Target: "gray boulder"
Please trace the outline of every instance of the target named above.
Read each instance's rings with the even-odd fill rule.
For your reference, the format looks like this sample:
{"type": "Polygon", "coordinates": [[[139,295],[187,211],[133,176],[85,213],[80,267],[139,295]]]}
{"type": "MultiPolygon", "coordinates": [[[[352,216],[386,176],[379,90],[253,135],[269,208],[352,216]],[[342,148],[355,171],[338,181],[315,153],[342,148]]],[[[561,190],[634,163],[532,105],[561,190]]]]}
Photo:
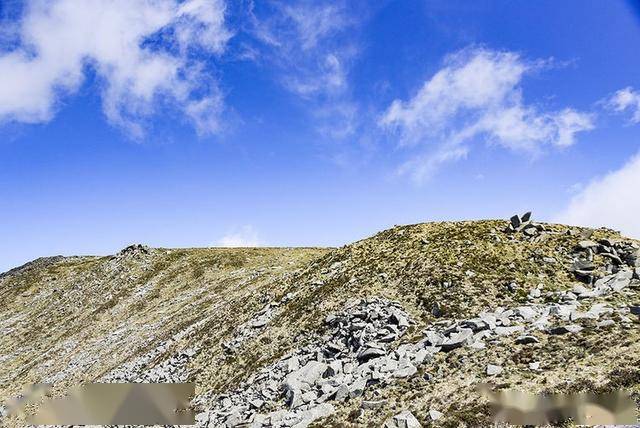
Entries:
{"type": "Polygon", "coordinates": [[[459,332],[453,333],[448,338],[444,340],[440,346],[443,351],[449,351],[455,349],[464,345],[473,337],[473,330],[468,328],[462,328],[459,332]]]}
{"type": "Polygon", "coordinates": [[[583,330],[583,327],[579,325],[575,324],[569,324],[571,325],[560,326],[551,328],[547,331],[551,334],[556,335],[560,335],[570,333],[577,333],[583,330]]]}
{"type": "Polygon", "coordinates": [[[513,229],[518,229],[522,223],[521,218],[517,215],[515,215],[510,218],[510,224],[513,229]]]}
{"type": "Polygon", "coordinates": [[[535,336],[529,335],[522,335],[524,336],[519,336],[516,340],[517,345],[518,344],[529,344],[538,343],[539,341],[535,336]]]}
{"type": "Polygon", "coordinates": [[[386,428],[421,428],[421,424],[419,422],[411,412],[406,410],[388,419],[385,423],[383,427],[386,428]]]}

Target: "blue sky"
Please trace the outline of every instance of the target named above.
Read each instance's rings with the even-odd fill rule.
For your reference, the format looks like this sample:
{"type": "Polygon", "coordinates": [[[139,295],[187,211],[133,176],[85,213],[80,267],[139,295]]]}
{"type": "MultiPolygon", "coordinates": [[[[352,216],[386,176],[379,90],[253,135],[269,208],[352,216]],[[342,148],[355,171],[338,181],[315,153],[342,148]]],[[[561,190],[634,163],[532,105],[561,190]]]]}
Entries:
{"type": "Polygon", "coordinates": [[[17,2],[0,0],[0,271],[41,256],[112,253],[133,242],[166,247],[257,245],[282,246],[342,245],[396,224],[453,219],[497,218],[532,209],[537,219],[616,228],[640,238],[639,158],[640,114],[640,6],[631,1],[463,1],[303,2],[196,0],[60,0],[17,2]]]}

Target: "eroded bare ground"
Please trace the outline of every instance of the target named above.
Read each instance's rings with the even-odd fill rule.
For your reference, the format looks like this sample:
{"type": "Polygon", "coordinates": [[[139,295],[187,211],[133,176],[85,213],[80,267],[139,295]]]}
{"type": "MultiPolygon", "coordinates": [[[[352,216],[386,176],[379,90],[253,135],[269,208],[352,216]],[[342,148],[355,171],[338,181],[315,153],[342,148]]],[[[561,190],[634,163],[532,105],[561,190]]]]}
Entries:
{"type": "MultiPolygon", "coordinates": [[[[507,221],[431,223],[397,227],[339,249],[194,249],[174,250],[133,247],[111,257],[81,257],[40,260],[0,277],[0,398],[17,396],[26,384],[53,382],[52,395],[61,395],[73,384],[98,381],[197,382],[194,404],[200,426],[383,426],[399,426],[392,416],[408,410],[422,426],[489,426],[488,403],[474,388],[487,381],[501,388],[520,388],[532,392],[604,392],[621,388],[629,390],[636,402],[640,401],[640,331],[636,306],[640,304],[638,243],[605,229],[593,230],[527,222],[509,230],[507,221]]],[[[22,425],[23,421],[4,416],[6,426],[22,425]]]]}

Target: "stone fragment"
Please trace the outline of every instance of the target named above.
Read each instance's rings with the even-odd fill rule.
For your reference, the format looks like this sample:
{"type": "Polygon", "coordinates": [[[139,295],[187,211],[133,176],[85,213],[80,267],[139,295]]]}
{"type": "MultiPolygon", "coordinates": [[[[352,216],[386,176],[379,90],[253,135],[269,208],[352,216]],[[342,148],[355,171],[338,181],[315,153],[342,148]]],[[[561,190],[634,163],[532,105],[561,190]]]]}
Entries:
{"type": "Polygon", "coordinates": [[[532,214],[533,213],[529,211],[524,214],[523,215],[521,218],[522,223],[525,223],[530,221],[532,214]]]}
{"type": "Polygon", "coordinates": [[[578,247],[581,249],[597,248],[600,245],[596,242],[591,240],[583,240],[578,243],[578,247]]]}
{"type": "Polygon", "coordinates": [[[431,346],[438,346],[442,344],[445,339],[444,337],[443,337],[439,334],[433,331],[429,330],[425,332],[425,338],[430,345],[431,343],[431,346]]]}
{"type": "Polygon", "coordinates": [[[467,341],[473,337],[473,330],[466,328],[462,328],[459,332],[453,333],[446,339],[442,342],[441,347],[443,351],[449,351],[455,349],[464,345],[467,341]]]}
{"type": "Polygon", "coordinates": [[[624,269],[615,274],[613,281],[609,284],[613,290],[617,292],[629,286],[634,272],[628,269],[624,269]]]}
{"type": "Polygon", "coordinates": [[[316,420],[330,415],[335,412],[334,406],[328,403],[322,403],[318,405],[313,407],[312,407],[307,410],[298,413],[299,418],[297,422],[291,426],[294,428],[303,428],[309,426],[312,422],[316,420]]]}
{"type": "Polygon", "coordinates": [[[516,313],[525,320],[527,321],[532,319],[537,315],[537,311],[530,307],[526,306],[523,306],[516,308],[516,313]]]}
{"type": "Polygon", "coordinates": [[[519,325],[517,326],[500,326],[495,328],[494,332],[499,336],[505,336],[517,333],[524,330],[524,326],[519,325]]]}
{"type": "Polygon", "coordinates": [[[609,253],[601,253],[600,255],[611,260],[614,264],[619,266],[619,265],[623,264],[623,263],[619,256],[609,253]]]}
{"type": "Polygon", "coordinates": [[[469,327],[475,332],[489,328],[489,324],[480,318],[475,318],[467,320],[466,320],[461,323],[465,327],[469,327]]]}
{"type": "Polygon", "coordinates": [[[322,375],[325,377],[332,377],[342,372],[342,368],[343,364],[341,360],[336,360],[329,363],[327,368],[324,374],[322,375]]]}
{"type": "Polygon", "coordinates": [[[285,363],[285,367],[286,371],[290,373],[291,372],[299,369],[300,368],[300,364],[299,360],[297,356],[293,356],[288,359],[287,359],[285,363]]]}
{"type": "Polygon", "coordinates": [[[569,325],[554,327],[548,330],[549,333],[555,335],[560,335],[568,333],[577,333],[583,330],[583,327],[579,325],[575,324],[569,324],[569,325]]]}
{"type": "Polygon", "coordinates": [[[615,321],[611,319],[606,319],[608,320],[604,320],[597,323],[597,327],[602,328],[609,327],[615,324],[615,321]]]}
{"type": "Polygon", "coordinates": [[[310,391],[303,393],[301,396],[302,401],[306,404],[307,403],[309,403],[317,399],[318,398],[318,394],[314,391],[310,391]]]}
{"type": "Polygon", "coordinates": [[[367,379],[365,378],[358,378],[354,383],[349,386],[349,397],[353,398],[361,396],[364,392],[365,387],[366,389],[367,379]]]}
{"type": "Polygon", "coordinates": [[[413,364],[409,363],[407,363],[407,364],[393,372],[393,376],[397,378],[403,378],[410,377],[417,373],[417,369],[413,364]]]}
{"type": "Polygon", "coordinates": [[[239,411],[235,411],[230,414],[226,417],[225,423],[227,427],[235,427],[240,425],[244,423],[244,419],[239,411]]]}
{"type": "Polygon", "coordinates": [[[574,294],[581,295],[589,292],[590,290],[588,289],[584,286],[580,284],[576,284],[572,289],[572,291],[574,294]]]}
{"type": "Polygon", "coordinates": [[[341,384],[338,388],[335,393],[334,399],[337,401],[344,401],[348,396],[349,398],[349,389],[347,385],[345,384],[341,384]]]}
{"type": "Polygon", "coordinates": [[[477,340],[471,344],[470,347],[473,349],[478,350],[485,349],[486,347],[486,343],[480,340],[477,340]]]}
{"type": "Polygon", "coordinates": [[[518,229],[522,223],[522,222],[519,216],[517,215],[515,215],[510,218],[510,224],[513,229],[518,229]]]}
{"type": "Polygon", "coordinates": [[[528,366],[530,370],[534,370],[535,371],[539,370],[540,366],[540,362],[532,362],[531,364],[530,362],[528,366]]]}
{"type": "Polygon", "coordinates": [[[539,288],[534,288],[529,291],[528,296],[530,299],[534,299],[540,297],[541,295],[541,290],[537,289],[539,288]]]}
{"type": "Polygon", "coordinates": [[[440,419],[443,415],[444,414],[434,409],[430,409],[428,413],[431,420],[434,421],[440,419]]]}
{"type": "Polygon", "coordinates": [[[285,394],[286,402],[289,408],[292,409],[296,408],[300,406],[304,403],[302,399],[302,392],[299,388],[287,387],[285,394]]]}
{"type": "Polygon", "coordinates": [[[391,323],[398,325],[399,328],[407,328],[409,327],[409,323],[407,319],[402,315],[397,313],[393,313],[390,318],[391,323]]]}
{"type": "Polygon", "coordinates": [[[577,259],[573,262],[572,266],[572,270],[576,272],[585,271],[591,271],[595,269],[596,265],[592,262],[587,260],[581,259],[577,259]]]}
{"type": "Polygon", "coordinates": [[[361,408],[368,410],[373,409],[377,409],[384,406],[387,402],[387,400],[380,400],[370,401],[364,400],[361,404],[361,408]]]}
{"type": "Polygon", "coordinates": [[[442,312],[440,307],[438,303],[437,302],[433,304],[431,310],[432,315],[437,318],[442,316],[442,312]]]}
{"type": "Polygon", "coordinates": [[[251,327],[256,328],[260,328],[265,327],[268,321],[265,319],[259,318],[255,320],[254,320],[250,323],[251,327]]]}
{"type": "Polygon", "coordinates": [[[264,404],[264,401],[260,399],[252,399],[254,400],[249,400],[249,403],[253,408],[258,409],[264,404]]]}
{"type": "Polygon", "coordinates": [[[590,239],[592,236],[594,232],[592,229],[581,229],[583,230],[578,230],[576,231],[578,236],[579,236],[583,239],[590,239]]]}
{"type": "Polygon", "coordinates": [[[483,319],[482,320],[488,324],[489,328],[490,329],[494,329],[496,326],[497,319],[495,315],[491,313],[484,312],[479,314],[479,318],[483,319]]]}
{"type": "Polygon", "coordinates": [[[493,376],[501,374],[503,372],[503,368],[501,366],[490,364],[488,364],[486,368],[486,374],[490,376],[493,376]]]}
{"type": "Polygon", "coordinates": [[[368,347],[370,348],[365,348],[363,351],[358,354],[358,360],[362,362],[365,362],[371,360],[371,359],[380,357],[386,355],[386,352],[382,349],[377,348],[373,347],[368,347]]]}
{"type": "Polygon", "coordinates": [[[519,336],[516,340],[517,345],[518,344],[527,344],[538,343],[539,341],[536,336],[528,335],[522,335],[524,336],[519,336]]]}
{"type": "Polygon", "coordinates": [[[406,410],[388,419],[384,424],[383,428],[421,428],[421,424],[419,422],[411,412],[406,410]]]}
{"type": "Polygon", "coordinates": [[[640,305],[632,305],[630,306],[629,307],[630,313],[635,315],[639,315],[640,317],[640,305]]]}

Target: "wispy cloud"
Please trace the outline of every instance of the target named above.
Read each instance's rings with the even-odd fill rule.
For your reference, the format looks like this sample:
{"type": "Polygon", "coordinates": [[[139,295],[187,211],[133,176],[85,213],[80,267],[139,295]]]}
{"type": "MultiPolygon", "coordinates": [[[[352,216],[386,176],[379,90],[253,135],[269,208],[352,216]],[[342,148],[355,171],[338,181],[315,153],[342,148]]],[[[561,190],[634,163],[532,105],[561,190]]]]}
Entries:
{"type": "Polygon", "coordinates": [[[640,238],[640,221],[638,221],[638,212],[640,212],[640,199],[637,195],[640,181],[640,152],[619,169],[593,180],[573,197],[567,207],[554,220],[565,224],[599,227],[604,226],[618,229],[628,236],[640,238]]]}
{"type": "Polygon", "coordinates": [[[636,91],[631,87],[626,87],[626,88],[619,90],[612,95],[609,99],[605,100],[605,104],[611,109],[619,113],[626,112],[630,113],[631,117],[630,119],[632,123],[640,123],[640,93],[636,91]]]}
{"type": "Polygon", "coordinates": [[[359,51],[355,38],[350,36],[362,21],[348,8],[354,5],[341,1],[336,2],[318,1],[298,1],[285,3],[273,2],[269,3],[268,13],[259,13],[255,7],[251,9],[251,31],[262,44],[265,58],[277,73],[277,78],[286,89],[299,96],[307,102],[319,123],[317,129],[336,139],[351,134],[356,116],[352,112],[358,108],[357,103],[350,97],[349,76],[350,68],[359,51]]]}
{"type": "Polygon", "coordinates": [[[221,238],[216,242],[216,246],[225,247],[253,247],[262,246],[263,242],[261,241],[257,232],[252,225],[245,225],[239,229],[231,232],[221,238]]]}
{"type": "Polygon", "coordinates": [[[567,108],[557,111],[545,111],[534,105],[525,104],[520,84],[525,74],[544,68],[545,62],[526,62],[517,53],[479,49],[468,49],[449,56],[441,69],[425,82],[417,93],[408,101],[394,100],[379,120],[379,124],[385,129],[398,135],[402,147],[429,146],[430,150],[415,157],[400,168],[400,172],[410,174],[416,182],[421,182],[433,174],[443,163],[464,158],[470,150],[469,143],[482,136],[487,143],[499,145],[508,149],[536,153],[544,146],[567,147],[575,144],[575,136],[578,132],[594,129],[593,115],[567,108]]]}
{"type": "Polygon", "coordinates": [[[47,122],[55,115],[57,106],[64,96],[76,92],[83,82],[88,68],[93,69],[101,81],[103,110],[108,120],[138,138],[144,134],[143,120],[155,112],[159,101],[166,99],[183,111],[201,134],[220,130],[219,116],[224,104],[216,80],[203,71],[203,63],[195,58],[194,50],[209,56],[222,53],[232,34],[225,25],[225,3],[221,0],[88,0],[31,0],[25,7],[14,34],[17,44],[0,55],[0,121],[15,121],[29,123],[47,122]]]}

